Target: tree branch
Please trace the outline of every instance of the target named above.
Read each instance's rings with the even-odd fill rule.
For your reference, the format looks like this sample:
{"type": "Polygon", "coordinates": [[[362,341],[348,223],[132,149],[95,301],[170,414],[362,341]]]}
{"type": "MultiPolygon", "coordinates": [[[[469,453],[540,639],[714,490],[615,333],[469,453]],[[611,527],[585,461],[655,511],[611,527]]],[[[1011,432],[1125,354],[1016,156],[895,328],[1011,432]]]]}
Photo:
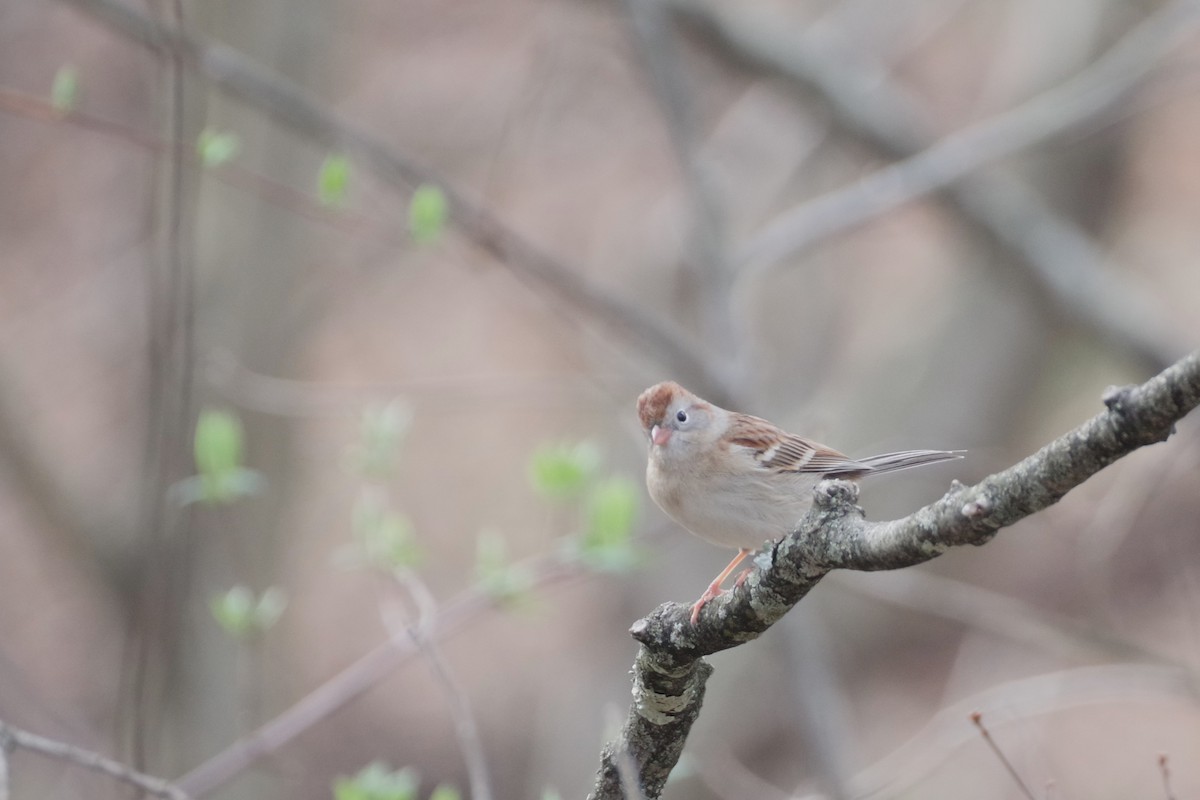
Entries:
{"type": "Polygon", "coordinates": [[[362,161],[379,180],[406,194],[421,183],[437,183],[448,200],[449,216],[458,231],[505,267],[520,281],[543,291],[586,314],[618,336],[641,345],[651,355],[702,388],[715,399],[728,401],[734,392],[722,372],[701,355],[686,335],[658,315],[600,286],[546,252],[504,224],[499,217],[423,165],[337,115],[301,87],[263,68],[232,48],[171,28],[121,0],[62,0],[98,20],[123,37],[161,54],[176,54],[225,93],[244,102],[320,144],[342,150],[362,161]]]}
{"type": "Polygon", "coordinates": [[[1098,59],[1070,79],[1009,110],[936,141],[918,100],[888,78],[886,66],[870,55],[807,37],[788,36],[778,24],[705,0],[661,0],[719,51],[749,67],[781,78],[795,86],[820,93],[843,129],[899,161],[855,183],[808,201],[783,214],[733,255],[736,262],[763,273],[804,249],[895,208],[899,204],[935,191],[967,222],[1013,255],[1043,298],[1154,369],[1163,369],[1183,352],[1167,329],[1156,321],[1143,292],[1109,268],[1101,250],[1081,227],[1056,212],[1034,188],[1006,173],[978,174],[980,169],[1113,112],[1200,20],[1200,7],[1190,0],[1174,0],[1149,16],[1098,59]]]}
{"type": "MultiPolygon", "coordinates": [[[[92,771],[101,773],[137,788],[146,793],[168,800],[188,800],[189,795],[171,782],[139,772],[124,764],[94,752],[68,744],[33,734],[0,721],[0,766],[4,766],[6,752],[23,749],[83,767],[92,771]]],[[[0,774],[0,798],[7,792],[7,772],[0,774]]]]}
{"type": "Polygon", "coordinates": [[[1017,464],[968,488],[956,482],[943,498],[900,520],[868,523],[857,505],[857,486],[843,481],[823,481],[814,492],[814,506],[791,534],[765,548],[755,560],[756,568],[742,585],[707,605],[697,625],[690,625],[688,605],[667,602],[633,625],[631,633],[641,644],[634,666],[634,700],[622,735],[604,748],[592,800],[623,798],[615,756],[628,752],[636,761],[645,797],[657,799],[701,708],[704,685],[712,670],[702,657],[756,639],[806,595],[828,573],[836,568],[869,571],[897,569],[925,562],[956,546],[985,544],[1000,529],[1049,506],[1101,469],[1140,447],[1167,439],[1177,422],[1200,404],[1200,354],[1198,350],[1138,387],[1110,388],[1103,397],[1106,410],[1017,464]]]}

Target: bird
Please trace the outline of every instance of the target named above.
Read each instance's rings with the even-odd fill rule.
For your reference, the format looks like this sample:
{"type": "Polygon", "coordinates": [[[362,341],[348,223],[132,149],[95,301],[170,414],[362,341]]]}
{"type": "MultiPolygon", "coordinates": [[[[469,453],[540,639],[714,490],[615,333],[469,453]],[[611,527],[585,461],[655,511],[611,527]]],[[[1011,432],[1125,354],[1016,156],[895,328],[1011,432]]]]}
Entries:
{"type": "MultiPolygon", "coordinates": [[[[690,620],[695,625],[705,604],[724,593],[722,584],[747,555],[791,530],[812,504],[812,489],[824,478],[858,479],[869,475],[880,474],[962,458],[964,450],[904,450],[854,460],[836,450],[788,432],[762,418],[730,411],[704,400],[672,380],[649,387],[637,399],[637,414],[649,444],[646,477],[647,489],[654,502],[679,525],[710,543],[739,551],[692,606],[690,620]]],[[[742,583],[751,570],[743,570],[734,587],[742,583]]]]}

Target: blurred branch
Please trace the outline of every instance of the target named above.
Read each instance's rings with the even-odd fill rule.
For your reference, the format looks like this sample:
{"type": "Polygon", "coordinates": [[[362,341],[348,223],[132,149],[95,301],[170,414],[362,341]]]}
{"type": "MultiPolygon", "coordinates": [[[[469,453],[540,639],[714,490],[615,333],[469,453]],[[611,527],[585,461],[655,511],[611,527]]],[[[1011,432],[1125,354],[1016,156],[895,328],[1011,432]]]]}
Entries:
{"type": "Polygon", "coordinates": [[[824,195],[785,212],[742,248],[739,258],[744,264],[773,265],[825,238],[848,230],[911,201],[938,191],[986,166],[1077,128],[1114,109],[1200,21],[1200,5],[1193,0],[1178,0],[1160,10],[1124,36],[1108,52],[1072,78],[1004,112],[975,123],[924,148],[905,159],[876,172],[845,189],[824,195]]]}
{"type": "MultiPolygon", "coordinates": [[[[216,790],[262,758],[277,751],[309,729],[371,689],[399,667],[423,651],[417,638],[392,636],[355,661],[270,721],[234,742],[219,753],[182,776],[176,784],[194,797],[202,797],[216,790]]],[[[495,599],[481,588],[473,588],[445,604],[427,622],[426,640],[432,642],[447,638],[484,611],[494,607],[495,599]]],[[[548,557],[535,560],[530,566],[530,591],[582,574],[578,567],[548,557]]]]}
{"type": "Polygon", "coordinates": [[[415,623],[407,624],[390,608],[384,607],[383,620],[393,639],[410,640],[420,649],[429,663],[435,679],[446,696],[451,717],[467,769],[470,786],[469,796],[473,800],[491,800],[493,795],[487,762],[475,717],[469,699],[447,664],[434,636],[437,619],[437,603],[432,593],[421,578],[410,570],[403,570],[397,576],[399,583],[407,588],[418,609],[418,617],[415,623]]]}
{"type": "Polygon", "coordinates": [[[1048,301],[1158,370],[1176,358],[1181,349],[1157,324],[1153,313],[1138,308],[1145,296],[1106,268],[1104,254],[1078,226],[1054,212],[1034,190],[1008,175],[970,176],[975,170],[1094,121],[1117,106],[1200,21],[1200,5],[1193,0],[1175,0],[1150,16],[1092,64],[1071,79],[1010,110],[933,143],[918,102],[890,80],[885,66],[866,54],[850,52],[824,41],[787,35],[781,27],[704,0],[662,0],[720,50],[746,64],[822,94],[843,127],[900,161],[843,189],[829,193],[787,211],[735,254],[735,260],[758,274],[828,237],[852,228],[929,192],[942,191],[952,207],[983,233],[1017,255],[1033,283],[1048,301]]]}
{"type": "Polygon", "coordinates": [[[377,178],[406,194],[419,184],[431,183],[440,186],[449,203],[449,217],[461,233],[511,271],[515,277],[588,315],[613,333],[635,343],[667,367],[712,392],[716,400],[733,396],[728,382],[683,332],[670,325],[662,314],[638,306],[600,286],[547,253],[505,225],[497,216],[424,166],[343,119],[301,87],[274,74],[230,48],[169,27],[120,0],[62,0],[97,19],[122,36],[161,54],[179,53],[190,67],[198,71],[218,88],[325,146],[338,149],[363,161],[377,178]]]}
{"type": "Polygon", "coordinates": [[[30,422],[36,416],[27,409],[15,376],[0,363],[0,469],[4,469],[15,488],[20,491],[15,495],[29,506],[44,540],[61,547],[73,565],[86,570],[99,570],[108,587],[118,594],[125,588],[121,579],[127,554],[101,546],[109,539],[101,533],[107,526],[99,511],[76,494],[62,477],[62,470],[55,465],[52,458],[46,456],[30,422]]]}
{"type": "Polygon", "coordinates": [[[728,295],[732,277],[729,262],[725,218],[711,172],[704,163],[701,152],[701,138],[694,108],[693,95],[687,84],[673,19],[658,0],[624,0],[638,52],[641,57],[684,180],[691,208],[687,259],[692,261],[699,286],[699,319],[709,345],[724,353],[736,353],[738,348],[730,342],[733,331],[729,310],[728,295]]]}
{"type": "MultiPolygon", "coordinates": [[[[953,621],[1069,658],[1104,656],[1123,660],[1136,661],[1187,670],[1186,666],[1142,646],[1109,630],[1100,628],[1004,594],[927,571],[911,570],[864,580],[854,580],[840,573],[828,577],[844,590],[920,613],[953,621]]],[[[1200,672],[1195,677],[1200,685],[1200,672]]]]}
{"type": "MultiPolygon", "coordinates": [[[[323,205],[312,195],[232,162],[205,168],[205,173],[220,182],[251,192],[265,201],[274,204],[308,220],[324,224],[352,236],[366,235],[391,244],[398,244],[402,241],[395,233],[394,227],[350,210],[323,205]]],[[[190,142],[169,142],[151,133],[75,109],[59,111],[48,99],[0,86],[0,111],[51,124],[66,125],[101,134],[155,155],[163,155],[179,152],[193,168],[203,165],[190,142]]]]}
{"type": "Polygon", "coordinates": [[[1103,400],[1108,409],[1017,464],[968,488],[956,482],[943,498],[906,517],[888,522],[868,523],[857,505],[857,486],[843,481],[823,481],[814,492],[814,506],[792,533],[760,552],[751,575],[737,588],[707,605],[697,625],[689,623],[689,606],[667,602],[633,625],[630,633],[641,643],[634,667],[634,700],[620,738],[604,746],[592,800],[614,800],[622,796],[615,755],[628,751],[638,760],[642,788],[647,798],[658,798],[701,707],[705,682],[712,670],[703,657],[756,639],[810,592],[825,575],[836,569],[871,571],[897,569],[928,561],[956,546],[985,544],[1000,529],[1049,506],[1092,475],[1132,451],[1168,438],[1177,422],[1200,404],[1200,354],[1198,350],[1140,386],[1108,389],[1103,400]]]}
{"type": "MultiPolygon", "coordinates": [[[[156,258],[145,259],[146,338],[145,437],[141,466],[138,565],[136,597],[127,615],[131,634],[124,657],[122,691],[129,694],[129,714],[132,763],[139,768],[146,766],[150,731],[158,730],[171,688],[172,666],[156,656],[176,653],[182,599],[185,595],[191,514],[177,512],[168,498],[169,486],[183,477],[189,451],[195,363],[195,278],[191,263],[190,208],[186,208],[185,156],[181,146],[171,148],[157,214],[163,218],[161,266],[156,258]]],[[[185,138],[185,74],[182,56],[172,55],[166,75],[166,140],[179,143],[185,138]]],[[[175,31],[184,29],[182,0],[173,0],[166,12],[175,31]]]]}
{"type": "Polygon", "coordinates": [[[1022,720],[1071,708],[1126,702],[1167,701],[1176,705],[1183,703],[1194,704],[1197,699],[1197,685],[1188,675],[1175,669],[1143,665],[1114,664],[1074,668],[1037,675],[1003,683],[966,697],[939,711],[915,735],[878,761],[859,772],[851,780],[849,790],[856,800],[905,796],[912,792],[919,781],[955,755],[955,751],[977,739],[974,730],[965,724],[973,712],[987,713],[990,719],[1002,721],[998,729],[1022,720]]]}
{"type": "Polygon", "coordinates": [[[1175,800],[1175,795],[1172,789],[1171,784],[1169,766],[1169,759],[1167,754],[1160,754],[1158,760],[1158,764],[1161,776],[1164,796],[1167,800],[1175,800]]]}
{"type": "Polygon", "coordinates": [[[991,751],[1001,763],[1022,794],[1029,800],[1037,800],[1011,761],[992,736],[983,721],[983,713],[976,711],[971,714],[971,720],[978,730],[991,751]]]}
{"type": "Polygon", "coordinates": [[[736,798],[756,798],[760,800],[829,800],[824,795],[812,794],[801,797],[774,786],[745,765],[729,750],[704,752],[703,757],[693,758],[689,757],[688,764],[694,768],[699,779],[715,796],[729,800],[736,798]]]}
{"type": "MultiPolygon", "coordinates": [[[[122,763],[88,750],[33,734],[0,721],[0,767],[4,767],[4,754],[22,749],[79,766],[92,771],[101,773],[155,796],[172,800],[187,800],[188,795],[176,785],[162,779],[139,772],[122,763]]],[[[4,796],[8,787],[4,773],[0,769],[0,797],[4,796]]]]}

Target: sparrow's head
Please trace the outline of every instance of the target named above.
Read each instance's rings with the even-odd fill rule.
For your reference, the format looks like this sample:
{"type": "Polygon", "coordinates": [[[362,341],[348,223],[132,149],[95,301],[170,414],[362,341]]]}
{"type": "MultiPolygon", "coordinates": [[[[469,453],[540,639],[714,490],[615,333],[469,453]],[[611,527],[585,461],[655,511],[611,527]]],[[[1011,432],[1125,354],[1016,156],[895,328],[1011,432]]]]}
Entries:
{"type": "Polygon", "coordinates": [[[714,407],[674,382],[667,381],[648,388],[639,397],[637,407],[640,422],[653,447],[666,448],[673,439],[677,446],[701,438],[703,433],[711,432],[714,407]]]}

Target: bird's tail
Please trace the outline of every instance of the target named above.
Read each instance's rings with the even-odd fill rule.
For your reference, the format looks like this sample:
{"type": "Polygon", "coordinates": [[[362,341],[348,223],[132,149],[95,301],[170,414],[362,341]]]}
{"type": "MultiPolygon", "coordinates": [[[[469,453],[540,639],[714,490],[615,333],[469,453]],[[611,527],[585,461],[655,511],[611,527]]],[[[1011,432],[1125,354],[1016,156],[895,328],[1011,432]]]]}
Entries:
{"type": "Polygon", "coordinates": [[[878,455],[855,460],[865,468],[858,472],[859,476],[888,472],[892,472],[915,467],[963,458],[966,452],[961,450],[952,451],[930,450],[907,450],[878,455]]]}

